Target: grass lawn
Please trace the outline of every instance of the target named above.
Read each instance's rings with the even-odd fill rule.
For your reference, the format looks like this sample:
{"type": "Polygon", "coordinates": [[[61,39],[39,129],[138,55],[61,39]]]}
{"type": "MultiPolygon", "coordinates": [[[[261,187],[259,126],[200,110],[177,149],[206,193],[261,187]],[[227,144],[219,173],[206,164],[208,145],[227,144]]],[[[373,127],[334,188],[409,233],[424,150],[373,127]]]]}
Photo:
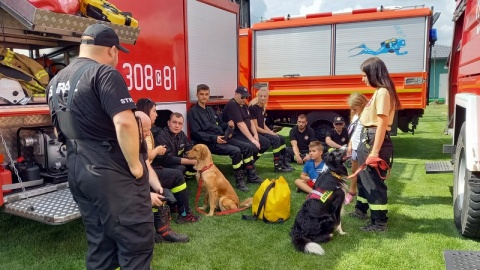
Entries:
{"type": "MultiPolygon", "coordinates": [[[[414,135],[404,134],[394,137],[395,159],[391,177],[387,180],[389,188],[389,231],[381,233],[365,233],[358,229],[365,223],[345,215],[342,220],[343,228],[347,235],[336,235],[332,241],[322,245],[326,252],[325,256],[308,255],[295,251],[288,235],[296,214],[306,195],[295,191],[293,182],[301,172],[301,166],[295,165],[296,171],[283,174],[292,189],[291,218],[281,225],[266,224],[261,221],[241,221],[241,212],[227,216],[204,217],[198,224],[171,225],[176,231],[189,234],[192,240],[186,244],[157,244],[154,253],[153,268],[158,269],[311,269],[319,268],[338,269],[445,269],[443,250],[480,250],[478,241],[463,238],[457,233],[453,221],[452,199],[451,192],[453,178],[451,174],[439,175],[425,175],[424,162],[431,160],[449,159],[447,155],[442,154],[442,145],[451,143],[451,138],[443,133],[447,122],[446,105],[435,105],[428,108],[414,135]]],[[[78,220],[62,226],[50,226],[0,213],[0,269],[84,269],[84,258],[87,247],[82,222],[78,220]]],[[[279,177],[273,171],[272,152],[265,154],[257,163],[258,170],[263,178],[279,177]]],[[[228,157],[214,157],[218,167],[234,182],[228,157]]],[[[241,199],[254,195],[257,185],[248,184],[250,191],[246,193],[237,192],[241,199]]],[[[196,182],[188,181],[192,204],[196,189],[196,182]]],[[[353,204],[346,207],[346,212],[352,212],[353,204]]],[[[282,130],[282,135],[287,135],[288,130],[282,130]]],[[[252,214],[247,209],[243,214],[252,214]]]]}

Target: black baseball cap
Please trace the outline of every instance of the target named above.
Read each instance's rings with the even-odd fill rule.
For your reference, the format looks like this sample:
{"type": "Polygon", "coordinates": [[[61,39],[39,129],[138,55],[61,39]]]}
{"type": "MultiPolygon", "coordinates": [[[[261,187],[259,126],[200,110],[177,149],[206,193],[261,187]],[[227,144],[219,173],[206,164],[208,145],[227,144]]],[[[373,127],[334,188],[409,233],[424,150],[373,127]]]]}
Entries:
{"type": "Polygon", "coordinates": [[[250,97],[250,93],[249,95],[247,88],[243,86],[240,86],[236,88],[235,93],[238,93],[242,95],[242,97],[250,97]]]}
{"type": "Polygon", "coordinates": [[[112,28],[105,24],[101,23],[97,23],[91,25],[87,27],[82,36],[82,37],[87,36],[94,39],[82,39],[81,42],[83,44],[88,44],[100,46],[110,47],[114,46],[122,52],[129,53],[129,50],[120,45],[119,39],[117,34],[112,28]]]}
{"type": "Polygon", "coordinates": [[[345,123],[345,121],[343,117],[335,117],[334,120],[334,124],[339,123],[345,123]]]}

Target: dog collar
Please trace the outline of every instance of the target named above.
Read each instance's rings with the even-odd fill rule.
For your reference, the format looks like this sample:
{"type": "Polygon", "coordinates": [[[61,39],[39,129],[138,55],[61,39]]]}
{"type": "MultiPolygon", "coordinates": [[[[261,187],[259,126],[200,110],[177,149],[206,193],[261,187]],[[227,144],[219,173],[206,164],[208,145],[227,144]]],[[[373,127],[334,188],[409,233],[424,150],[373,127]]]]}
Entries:
{"type": "Polygon", "coordinates": [[[344,179],[343,178],[343,177],[336,173],[331,171],[330,173],[335,177],[340,180],[344,179]]]}
{"type": "Polygon", "coordinates": [[[205,166],[200,170],[200,174],[201,173],[211,168],[214,164],[212,162],[212,164],[205,166]]]}
{"type": "Polygon", "coordinates": [[[330,198],[333,193],[334,192],[329,190],[325,191],[319,188],[316,189],[311,191],[311,192],[307,197],[307,199],[317,199],[323,202],[325,202],[330,198]]]}

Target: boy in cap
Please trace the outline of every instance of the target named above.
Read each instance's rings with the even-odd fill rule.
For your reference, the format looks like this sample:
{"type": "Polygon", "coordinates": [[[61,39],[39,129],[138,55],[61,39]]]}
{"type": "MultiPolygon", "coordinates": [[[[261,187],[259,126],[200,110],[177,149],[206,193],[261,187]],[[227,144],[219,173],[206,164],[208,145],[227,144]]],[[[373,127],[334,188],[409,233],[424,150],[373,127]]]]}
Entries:
{"type": "MultiPolygon", "coordinates": [[[[227,143],[234,139],[234,145],[240,148],[243,154],[243,161],[247,176],[247,181],[253,183],[261,183],[262,179],[257,174],[254,163],[270,146],[270,141],[261,135],[259,135],[252,120],[245,100],[250,96],[246,87],[240,86],[235,89],[235,95],[225,106],[222,115],[222,121],[226,123],[232,120],[235,126],[232,138],[227,140],[227,143]]],[[[242,187],[240,174],[238,177],[236,175],[237,187],[242,187]]]]}
{"type": "Polygon", "coordinates": [[[334,118],[333,123],[334,128],[328,131],[327,130],[325,142],[329,147],[334,148],[340,148],[344,145],[348,145],[349,141],[348,131],[345,127],[345,121],[343,117],[339,116],[338,116],[334,118]]]}
{"type": "Polygon", "coordinates": [[[153,215],[151,208],[150,185],[156,193],[161,193],[162,189],[155,175],[149,176],[145,159],[148,159],[146,145],[140,141],[140,131],[133,112],[136,108],[121,74],[115,68],[118,62],[118,51],[129,53],[127,49],[120,45],[118,37],[114,30],[105,24],[97,23],[87,27],[81,38],[79,56],[57,74],[48,85],[48,101],[53,124],[58,132],[58,140],[66,144],[69,187],[83,218],[88,246],[86,261],[86,269],[149,269],[153,255],[154,239],[153,215]]]}

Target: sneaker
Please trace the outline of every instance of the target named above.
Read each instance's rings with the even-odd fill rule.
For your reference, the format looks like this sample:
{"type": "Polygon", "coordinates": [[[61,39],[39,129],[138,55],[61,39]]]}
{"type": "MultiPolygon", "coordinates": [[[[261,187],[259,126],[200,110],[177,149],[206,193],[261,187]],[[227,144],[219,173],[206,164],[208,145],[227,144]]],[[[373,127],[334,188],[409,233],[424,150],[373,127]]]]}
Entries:
{"type": "Polygon", "coordinates": [[[156,232],[155,237],[155,243],[169,242],[172,243],[182,243],[189,242],[189,236],[185,234],[183,234],[177,233],[170,229],[168,230],[162,234],[158,232],[156,232]]]}
{"type": "Polygon", "coordinates": [[[348,192],[345,197],[344,204],[347,205],[351,202],[356,195],[356,193],[354,193],[348,192]]]}
{"type": "Polygon", "coordinates": [[[365,220],[368,219],[368,215],[357,208],[356,208],[354,212],[348,214],[352,217],[357,218],[361,220],[365,220]]]}
{"type": "Polygon", "coordinates": [[[196,216],[189,212],[189,213],[185,215],[179,214],[177,219],[176,222],[177,223],[181,224],[188,223],[194,223],[200,220],[201,218],[200,216],[196,216]]]}
{"type": "Polygon", "coordinates": [[[367,232],[381,232],[386,231],[388,230],[386,222],[369,222],[366,227],[361,227],[361,230],[367,232]]]}

